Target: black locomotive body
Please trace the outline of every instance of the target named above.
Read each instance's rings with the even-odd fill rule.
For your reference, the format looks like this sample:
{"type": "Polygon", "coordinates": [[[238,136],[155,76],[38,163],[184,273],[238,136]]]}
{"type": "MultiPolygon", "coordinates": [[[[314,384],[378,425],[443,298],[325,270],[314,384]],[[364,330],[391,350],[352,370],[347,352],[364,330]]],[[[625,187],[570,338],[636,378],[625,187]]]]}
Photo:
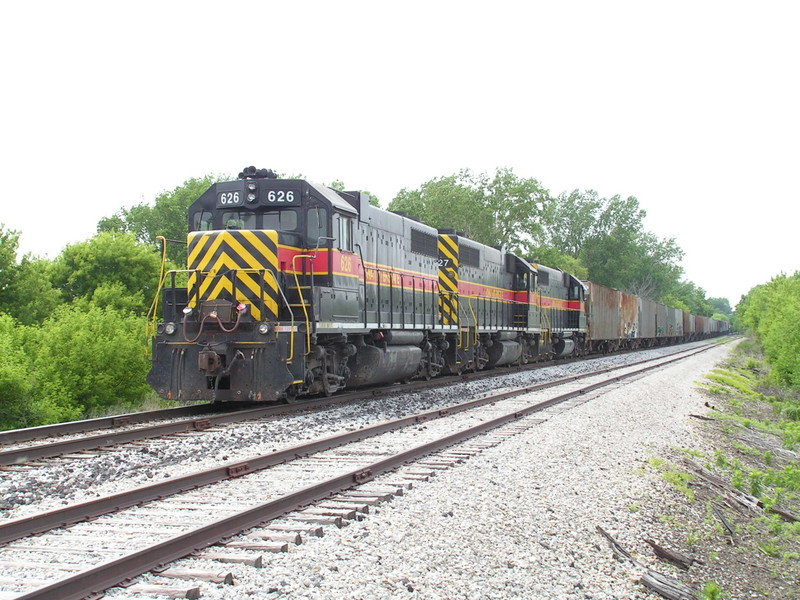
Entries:
{"type": "Polygon", "coordinates": [[[235,181],[215,183],[189,207],[187,269],[167,274],[163,291],[163,319],[153,340],[153,365],[147,381],[165,398],[186,401],[274,401],[309,394],[329,394],[346,387],[364,386],[528,362],[546,357],[585,353],[592,346],[587,318],[587,286],[567,273],[530,262],[500,249],[479,244],[451,230],[437,230],[405,216],[371,206],[366,193],[341,192],[302,180],[277,179],[272,172],[250,167],[235,181]]]}

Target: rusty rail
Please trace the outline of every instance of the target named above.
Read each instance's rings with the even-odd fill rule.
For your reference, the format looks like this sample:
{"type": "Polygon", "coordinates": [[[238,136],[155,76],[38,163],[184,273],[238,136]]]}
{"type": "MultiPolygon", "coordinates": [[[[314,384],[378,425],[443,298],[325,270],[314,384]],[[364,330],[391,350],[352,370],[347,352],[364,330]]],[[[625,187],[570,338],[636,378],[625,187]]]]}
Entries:
{"type": "MultiPolygon", "coordinates": [[[[138,551],[17,597],[16,600],[43,600],[55,597],[65,600],[77,600],[102,593],[105,589],[230,537],[362,483],[437,451],[489,431],[535,412],[616,382],[683,359],[708,349],[707,347],[680,357],[662,361],[656,364],[563,394],[405,451],[350,472],[319,483],[173,538],[151,547],[138,551]]],[[[254,461],[226,467],[229,476],[237,476],[254,470],[260,460],[276,459],[278,454],[300,456],[343,443],[360,439],[430,418],[564,383],[616,370],[620,366],[589,374],[584,374],[553,382],[518,389],[464,403],[442,411],[435,411],[387,422],[359,431],[331,437],[262,457],[254,461]]],[[[159,485],[146,488],[153,491],[159,485]]]]}

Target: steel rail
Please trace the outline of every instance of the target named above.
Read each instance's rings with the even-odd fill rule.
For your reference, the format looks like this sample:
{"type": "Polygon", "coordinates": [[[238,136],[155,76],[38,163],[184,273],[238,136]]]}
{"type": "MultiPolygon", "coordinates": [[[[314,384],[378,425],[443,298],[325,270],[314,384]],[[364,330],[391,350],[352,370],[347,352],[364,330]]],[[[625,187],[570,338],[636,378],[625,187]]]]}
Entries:
{"type": "MultiPolygon", "coordinates": [[[[472,409],[482,405],[612,372],[618,370],[664,359],[660,357],[630,365],[618,366],[506,391],[448,407],[380,423],[355,431],[326,437],[243,461],[237,461],[213,468],[97,499],[0,523],[0,544],[91,519],[149,501],[162,498],[254,472],[320,452],[417,423],[472,409]]],[[[656,368],[662,365],[691,356],[709,348],[704,348],[667,362],[661,362],[648,368],[656,368]]]]}
{"type": "MultiPolygon", "coordinates": [[[[187,419],[181,421],[111,432],[68,440],[23,447],[0,452],[0,466],[14,465],[42,459],[53,458],[66,454],[77,453],[140,440],[151,439],[176,433],[202,430],[218,425],[297,412],[399,393],[406,393],[450,385],[454,382],[470,381],[499,375],[497,370],[441,377],[436,381],[423,381],[346,393],[333,398],[321,398],[288,405],[273,404],[207,416],[201,419],[187,419]]],[[[86,421],[79,421],[50,426],[43,426],[42,430],[54,431],[62,427],[62,434],[80,432],[80,427],[93,423],[109,423],[114,427],[153,420],[147,417],[137,422],[137,413],[86,421]]],[[[27,432],[41,428],[31,428],[0,433],[12,440],[17,432],[27,432]]],[[[658,357],[630,363],[625,366],[633,366],[662,358],[658,357]]],[[[166,418],[171,415],[167,412],[177,409],[167,409],[163,411],[149,411],[141,415],[163,412],[166,418]]],[[[540,368],[554,363],[532,363],[529,368],[540,368]]],[[[181,408],[192,409],[197,408],[197,412],[206,412],[199,409],[210,405],[205,404],[181,408]]],[[[688,351],[680,349],[676,354],[688,351]]]]}
{"type": "Polygon", "coordinates": [[[61,455],[106,447],[138,440],[149,439],[182,432],[203,430],[216,425],[254,418],[258,418],[275,411],[275,406],[207,416],[199,419],[190,419],[118,431],[115,431],[68,440],[28,446],[0,452],[0,466],[4,466],[23,463],[45,458],[53,458],[61,455]]]}
{"type": "MultiPolygon", "coordinates": [[[[97,597],[110,587],[157,568],[271,520],[320,501],[357,485],[362,484],[408,463],[546,408],[606,386],[683,359],[708,349],[708,347],[682,357],[675,358],[578,389],[532,405],[402,452],[369,465],[300,490],[277,499],[175,537],[161,543],[102,564],[88,570],[19,596],[14,600],[46,600],[57,597],[61,600],[81,600],[88,597],[97,597]]],[[[518,395],[539,385],[493,396],[491,401],[512,395],[518,395]]],[[[574,379],[568,378],[561,383],[574,379]]],[[[403,421],[415,419],[411,417],[403,421]]]]}
{"type": "Polygon", "coordinates": [[[144,423],[156,420],[188,416],[213,412],[212,404],[201,404],[133,413],[46,425],[4,431],[0,431],[0,445],[5,445],[28,442],[55,436],[83,433],[104,429],[112,429],[124,426],[144,423]]]}

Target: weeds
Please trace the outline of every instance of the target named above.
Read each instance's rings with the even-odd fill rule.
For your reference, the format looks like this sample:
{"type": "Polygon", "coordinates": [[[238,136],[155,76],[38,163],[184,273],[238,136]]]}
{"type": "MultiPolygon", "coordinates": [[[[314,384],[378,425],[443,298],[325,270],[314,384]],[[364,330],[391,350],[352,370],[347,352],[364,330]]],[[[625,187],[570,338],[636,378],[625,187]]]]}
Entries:
{"type": "Polygon", "coordinates": [[[710,581],[705,583],[700,593],[700,598],[704,600],[720,600],[724,597],[723,595],[723,591],[719,584],[715,581],[710,581]]]}
{"type": "Polygon", "coordinates": [[[654,457],[647,460],[648,464],[652,467],[660,471],[662,478],[676,489],[684,494],[689,501],[693,501],[695,497],[694,491],[689,488],[688,483],[695,480],[695,476],[689,473],[680,470],[674,465],[660,458],[654,457]]]}
{"type": "MultiPolygon", "coordinates": [[[[728,364],[711,372],[699,386],[719,399],[714,415],[720,431],[729,438],[729,442],[710,454],[674,447],[675,453],[694,459],[741,491],[759,499],[764,510],[759,516],[738,514],[734,511],[725,511],[735,535],[729,540],[736,545],[735,553],[719,543],[730,536],[711,506],[720,506],[720,497],[708,487],[693,485],[694,476],[662,458],[649,458],[647,465],[658,472],[662,479],[679,491],[691,502],[698,499],[706,503],[705,518],[690,520],[663,514],[659,515],[660,522],[673,527],[684,535],[683,544],[697,554],[705,553],[708,561],[722,565],[746,565],[752,578],[748,592],[762,590],[766,598],[777,592],[784,593],[786,581],[797,582],[797,566],[800,561],[800,522],[792,522],[785,513],[800,513],[800,464],[780,448],[781,444],[789,450],[800,448],[800,392],[775,387],[770,375],[770,367],[759,358],[757,345],[743,340],[732,353],[728,364]]],[[[696,596],[706,600],[730,598],[744,590],[725,591],[717,581],[707,581],[696,596]]],[[[800,591],[790,586],[794,595],[786,597],[800,598],[800,591]]]]}

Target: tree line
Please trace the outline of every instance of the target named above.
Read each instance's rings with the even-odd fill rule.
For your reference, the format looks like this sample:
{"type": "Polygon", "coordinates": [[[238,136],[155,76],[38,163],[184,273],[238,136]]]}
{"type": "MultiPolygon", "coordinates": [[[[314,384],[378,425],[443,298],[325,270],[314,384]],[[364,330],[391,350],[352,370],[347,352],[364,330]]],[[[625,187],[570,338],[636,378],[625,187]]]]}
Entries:
{"type": "MultiPolygon", "coordinates": [[[[762,347],[765,357],[770,366],[769,380],[776,385],[786,385],[800,390],[800,271],[790,276],[783,274],[775,277],[769,282],[755,287],[748,292],[737,306],[736,316],[738,323],[752,332],[762,347]]],[[[800,420],[799,413],[794,420],[800,420]]]]}
{"type": "Polygon", "coordinates": [[[643,222],[646,214],[635,197],[600,197],[596,192],[575,190],[554,196],[535,179],[519,177],[510,169],[497,169],[493,175],[477,174],[465,169],[451,176],[434,178],[415,189],[402,189],[387,207],[391,210],[405,212],[434,227],[452,228],[483,244],[506,247],[509,251],[543,264],[570,272],[580,279],[588,280],[647,298],[700,315],[726,319],[732,312],[728,298],[707,298],[704,290],[693,283],[682,279],[683,270],[679,263],[684,254],[673,238],[661,239],[646,230],[643,222]]]}
{"type": "MultiPolygon", "coordinates": [[[[69,245],[53,260],[27,255],[17,259],[20,232],[0,227],[0,429],[32,426],[135,408],[150,394],[144,380],[149,367],[146,316],[158,286],[161,260],[158,236],[171,240],[167,245],[168,268],[184,268],[188,206],[213,183],[229,177],[209,175],[191,179],[155,198],[154,202],[124,208],[97,223],[97,234],[89,240],[69,245]]],[[[682,279],[680,260],[684,255],[673,239],[659,239],[642,227],[645,214],[635,198],[601,198],[593,191],[575,191],[554,196],[535,179],[519,177],[511,169],[498,169],[492,176],[464,170],[451,176],[434,178],[415,189],[402,189],[387,207],[391,210],[406,212],[433,226],[453,228],[484,244],[497,245],[541,263],[569,271],[581,278],[642,295],[697,314],[721,317],[732,313],[727,299],[706,299],[704,289],[682,279]]],[[[343,190],[339,181],[330,185],[343,190]]]]}

